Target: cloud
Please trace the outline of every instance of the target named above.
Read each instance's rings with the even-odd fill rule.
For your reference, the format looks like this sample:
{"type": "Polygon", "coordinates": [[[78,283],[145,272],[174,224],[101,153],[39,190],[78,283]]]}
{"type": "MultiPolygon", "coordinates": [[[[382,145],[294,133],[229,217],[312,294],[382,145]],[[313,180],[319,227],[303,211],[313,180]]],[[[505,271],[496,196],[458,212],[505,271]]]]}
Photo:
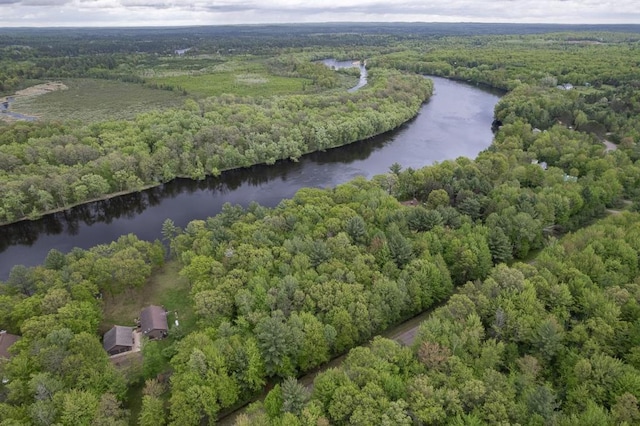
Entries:
{"type": "Polygon", "coordinates": [[[0,0],[0,8],[6,5],[17,5],[30,7],[31,6],[35,6],[39,7],[44,6],[51,6],[60,5],[64,4],[68,2],[68,0],[0,0]]]}
{"type": "MultiPolygon", "coordinates": [[[[35,7],[58,6],[70,3],[70,0],[23,0],[17,1],[9,0],[10,3],[19,4],[23,6],[35,7]]],[[[4,0],[0,0],[0,5],[4,0]]]]}
{"type": "Polygon", "coordinates": [[[122,7],[127,8],[140,8],[163,9],[167,9],[173,7],[173,2],[169,2],[154,0],[121,0],[119,3],[122,7]]]}
{"type": "Polygon", "coordinates": [[[40,26],[63,25],[87,26],[96,25],[205,25],[251,23],[351,21],[374,21],[513,22],[584,23],[640,23],[640,3],[636,0],[619,0],[615,2],[604,0],[390,0],[325,0],[321,3],[296,0],[216,0],[212,1],[202,0],[0,0],[0,26],[40,26]]]}

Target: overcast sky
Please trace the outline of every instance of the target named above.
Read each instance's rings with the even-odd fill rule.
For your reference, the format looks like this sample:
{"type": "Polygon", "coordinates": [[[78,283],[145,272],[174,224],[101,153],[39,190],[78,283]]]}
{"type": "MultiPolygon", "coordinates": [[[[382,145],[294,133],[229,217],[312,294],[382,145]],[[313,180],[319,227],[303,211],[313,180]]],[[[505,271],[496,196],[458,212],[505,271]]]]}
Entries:
{"type": "Polygon", "coordinates": [[[0,27],[21,26],[105,26],[208,25],[256,23],[362,21],[375,22],[390,21],[455,22],[569,23],[640,23],[640,0],[399,0],[320,0],[310,1],[288,0],[18,0],[0,0],[0,27]]]}

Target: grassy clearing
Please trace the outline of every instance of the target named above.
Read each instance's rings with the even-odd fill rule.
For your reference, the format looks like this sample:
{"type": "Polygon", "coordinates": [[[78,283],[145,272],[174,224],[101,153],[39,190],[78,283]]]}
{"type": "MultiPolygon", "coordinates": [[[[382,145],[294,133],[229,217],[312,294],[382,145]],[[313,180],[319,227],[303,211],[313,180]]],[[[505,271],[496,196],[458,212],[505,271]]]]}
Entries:
{"type": "Polygon", "coordinates": [[[234,94],[242,96],[270,96],[303,92],[305,85],[311,85],[311,81],[300,78],[291,78],[253,73],[240,73],[224,72],[204,75],[188,75],[158,78],[151,79],[151,82],[160,85],[179,87],[185,90],[190,94],[204,96],[215,96],[223,94],[234,94]]]}
{"type": "MultiPolygon", "coordinates": [[[[148,82],[160,86],[170,86],[186,90],[188,94],[196,96],[217,96],[223,94],[234,94],[242,96],[266,96],[309,93],[318,91],[309,79],[277,76],[256,70],[238,69],[234,71],[218,71],[207,74],[193,73],[185,73],[178,75],[165,75],[161,77],[147,78],[148,82]]],[[[339,91],[348,89],[356,85],[359,80],[359,76],[350,75],[346,73],[337,73],[338,83],[334,90],[339,91]]]]}
{"type": "Polygon", "coordinates": [[[181,267],[177,261],[169,261],[149,278],[144,286],[138,289],[129,289],[117,296],[105,296],[103,310],[104,318],[100,328],[100,332],[105,332],[115,324],[128,326],[133,325],[142,308],[151,304],[164,306],[169,313],[167,317],[170,329],[174,326],[177,313],[181,329],[186,333],[193,329],[195,324],[195,316],[192,309],[189,293],[190,286],[187,280],[179,275],[181,267]]]}
{"type": "Polygon", "coordinates": [[[183,104],[186,98],[178,93],[150,88],[137,84],[106,80],[90,79],[65,79],[61,81],[68,87],[68,89],[30,97],[17,98],[11,107],[12,111],[36,117],[45,120],[79,120],[83,122],[88,122],[117,119],[130,119],[140,113],[155,109],[161,109],[179,106],[183,104]]]}
{"type": "Polygon", "coordinates": [[[311,81],[307,79],[283,77],[269,74],[261,64],[253,63],[233,63],[219,64],[217,68],[209,73],[191,73],[187,75],[168,75],[148,79],[149,83],[167,86],[180,87],[192,95],[207,96],[215,96],[223,94],[234,94],[244,96],[267,96],[297,93],[302,93],[307,86],[311,88],[311,81]]]}

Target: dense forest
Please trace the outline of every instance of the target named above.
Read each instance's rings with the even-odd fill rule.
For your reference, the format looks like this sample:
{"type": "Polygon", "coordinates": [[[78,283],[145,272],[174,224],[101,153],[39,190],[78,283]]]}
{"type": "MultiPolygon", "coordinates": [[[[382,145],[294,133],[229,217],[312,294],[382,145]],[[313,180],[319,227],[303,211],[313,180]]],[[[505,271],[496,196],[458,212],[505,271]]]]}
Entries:
{"type": "Polygon", "coordinates": [[[615,216],[550,243],[532,262],[495,266],[481,279],[467,282],[422,324],[414,344],[409,348],[387,339],[375,338],[369,346],[352,349],[341,367],[328,370],[316,378],[312,393],[289,378],[275,387],[260,407],[254,407],[253,413],[241,415],[236,424],[284,424],[288,425],[319,424],[389,425],[440,424],[468,425],[473,424],[591,425],[636,424],[640,421],[637,398],[640,391],[640,376],[638,360],[638,237],[640,218],[636,213],[615,216]]]}
{"type": "MultiPolygon", "coordinates": [[[[355,37],[306,35],[297,47],[253,38],[246,48],[269,56],[264,63],[272,73],[310,79],[311,93],[255,97],[230,94],[188,98],[183,108],[143,113],[134,119],[92,123],[20,122],[0,126],[1,220],[10,221],[118,191],[133,190],[182,175],[197,178],[231,168],[288,158],[366,138],[410,119],[433,89],[424,72],[509,90],[496,106],[494,144],[475,159],[460,158],[414,170],[395,163],[387,173],[368,180],[359,178],[331,189],[304,189],[275,207],[226,205],[219,215],[178,228],[169,218],[162,227],[164,242],[143,242],[132,234],[88,250],[51,251],[43,265],[31,268],[16,265],[0,288],[0,328],[23,337],[11,347],[12,358],[0,365],[0,424],[185,425],[214,424],[228,411],[271,391],[235,419],[240,425],[402,424],[633,424],[640,423],[639,290],[640,173],[639,33],[599,31],[504,35],[426,34],[408,27],[400,31],[355,37]],[[184,300],[191,317],[161,342],[144,342],[141,363],[116,368],[99,343],[105,306],[111,298],[144,290],[169,264],[177,265],[188,285],[184,300]],[[367,59],[369,86],[352,94],[315,81],[313,59],[347,57],[367,59]],[[376,336],[389,327],[434,308],[409,347],[376,336]],[[295,379],[348,351],[343,365],[320,374],[309,388],[295,379]]],[[[194,59],[208,48],[204,41],[194,59]]]]}

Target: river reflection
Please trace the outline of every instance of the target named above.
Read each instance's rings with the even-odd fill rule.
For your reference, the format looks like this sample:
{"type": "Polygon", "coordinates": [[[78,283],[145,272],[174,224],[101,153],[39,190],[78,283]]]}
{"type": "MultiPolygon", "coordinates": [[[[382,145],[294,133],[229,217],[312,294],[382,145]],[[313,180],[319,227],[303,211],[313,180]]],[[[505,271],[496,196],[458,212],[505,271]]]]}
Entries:
{"type": "MultiPolygon", "coordinates": [[[[102,223],[107,225],[119,219],[132,219],[149,209],[178,196],[190,195],[205,192],[223,196],[244,186],[259,187],[271,181],[285,182],[290,178],[297,180],[300,175],[305,172],[305,163],[310,161],[320,165],[341,163],[346,164],[367,159],[374,150],[382,148],[388,140],[389,135],[385,134],[349,146],[311,154],[298,163],[287,160],[279,161],[274,166],[259,165],[248,168],[228,171],[220,177],[209,177],[198,182],[188,179],[176,179],[168,183],[140,192],[125,195],[78,206],[63,212],[54,213],[35,221],[18,223],[0,228],[0,253],[15,245],[32,245],[42,236],[64,234],[71,236],[78,235],[81,227],[102,223]]],[[[277,197],[276,203],[266,201],[260,204],[274,207],[283,197],[277,197]]]]}
{"type": "Polygon", "coordinates": [[[246,206],[253,201],[265,206],[273,207],[283,199],[292,197],[301,187],[332,187],[361,175],[368,178],[388,171],[391,164],[396,162],[406,167],[418,168],[432,163],[462,156],[473,157],[490,145],[492,138],[491,125],[494,107],[499,98],[498,94],[461,83],[434,77],[436,94],[422,107],[418,116],[398,129],[383,135],[343,147],[304,156],[299,162],[281,161],[272,166],[259,166],[226,172],[218,178],[212,177],[199,181],[181,179],[144,191],[80,206],[30,222],[22,222],[0,228],[0,279],[6,279],[11,268],[16,264],[34,265],[42,263],[49,250],[54,248],[66,253],[74,247],[87,248],[112,241],[125,234],[134,233],[144,240],[160,239],[163,220],[170,218],[179,226],[184,227],[190,220],[201,219],[217,214],[226,202],[246,206]]]}

